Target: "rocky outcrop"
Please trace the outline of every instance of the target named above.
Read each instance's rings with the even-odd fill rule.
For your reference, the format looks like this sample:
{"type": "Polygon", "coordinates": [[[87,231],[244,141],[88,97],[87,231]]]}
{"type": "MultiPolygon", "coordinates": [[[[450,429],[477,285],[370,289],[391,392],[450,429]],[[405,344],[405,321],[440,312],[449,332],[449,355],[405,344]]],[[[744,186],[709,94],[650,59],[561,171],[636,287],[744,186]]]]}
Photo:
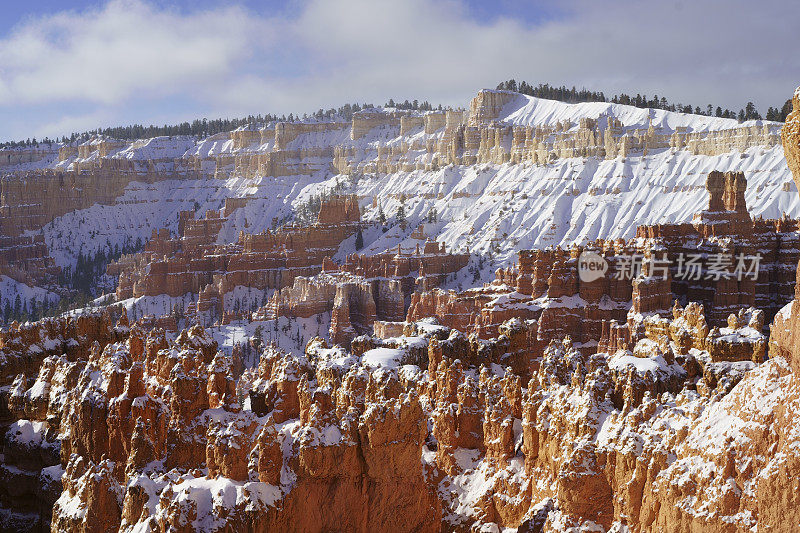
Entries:
{"type": "Polygon", "coordinates": [[[708,175],[709,208],[696,215],[692,224],[639,226],[635,240],[597,241],[568,250],[554,249],[520,251],[517,266],[498,269],[492,284],[462,292],[434,290],[412,295],[406,321],[413,322],[435,315],[443,325],[475,334],[484,339],[497,337],[503,324],[512,319],[524,321],[523,359],[538,359],[550,342],[569,335],[584,354],[594,353],[598,342],[621,347],[643,336],[645,318],[652,315],[668,316],[675,301],[701,303],[703,312],[711,327],[727,327],[729,316],[743,308],[760,309],[764,316],[758,322],[763,328],[792,297],[800,248],[796,221],[785,218],[778,220],[752,220],[747,212],[744,199],[746,180],[742,174],[713,172],[708,175]],[[595,278],[581,279],[581,261],[588,257],[606,269],[595,278]],[[627,323],[622,332],[619,324],[627,323]]]}
{"type": "Polygon", "coordinates": [[[469,110],[469,118],[468,120],[470,125],[477,125],[494,122],[498,119],[505,105],[515,100],[518,95],[512,92],[503,91],[481,90],[476,97],[471,100],[469,110]]]}
{"type": "MultiPolygon", "coordinates": [[[[780,310],[776,316],[771,331],[769,346],[770,352],[785,357],[789,363],[794,373],[800,372],[800,355],[797,348],[800,342],[800,288],[795,288],[795,299],[780,310]]],[[[787,162],[791,170],[796,183],[800,183],[800,87],[793,94],[793,110],[787,118],[785,126],[782,131],[782,139],[787,162]]],[[[797,269],[800,270],[799,263],[797,269]]]]}
{"type": "Polygon", "coordinates": [[[198,295],[196,315],[200,323],[209,325],[218,319],[225,323],[240,312],[224,306],[226,294],[239,285],[260,291],[290,287],[297,276],[308,276],[321,272],[324,259],[335,254],[340,243],[358,230],[360,216],[357,201],[351,197],[333,197],[322,203],[317,223],[310,226],[293,226],[257,234],[240,233],[237,243],[216,245],[217,236],[224,221],[219,212],[213,211],[207,213],[205,219],[195,220],[190,213],[181,218],[182,235],[173,239],[167,231],[155,232],[143,253],[122,258],[108,267],[108,273],[119,277],[117,299],[164,294],[175,297],[189,294],[198,295]]]}
{"type": "Polygon", "coordinates": [[[233,387],[236,374],[203,331],[197,327],[180,335],[172,346],[156,331],[145,338],[132,332],[129,341],[110,345],[83,364],[75,389],[65,393],[61,422],[64,489],[53,510],[53,528],[60,531],[126,528],[148,524],[177,529],[231,527],[247,523],[260,528],[305,531],[347,530],[382,531],[390,529],[438,531],[442,509],[420,456],[428,428],[416,389],[405,390],[396,377],[355,368],[340,377],[326,372],[326,364],[298,366],[297,359],[275,352],[265,354],[248,394],[254,410],[242,410],[233,387]],[[209,506],[196,505],[206,497],[218,502],[209,506]],[[415,511],[398,518],[397,507],[415,511]],[[308,501],[326,502],[320,507],[308,508],[308,501]],[[237,498],[214,500],[224,494],[238,494],[237,498]],[[204,462],[208,466],[207,475],[196,468],[204,462]]]}
{"type": "MultiPolygon", "coordinates": [[[[534,125],[508,122],[508,113],[529,102],[520,94],[482,89],[466,109],[422,111],[374,108],[357,111],[350,119],[316,119],[250,124],[201,139],[181,136],[123,141],[96,135],[81,143],[60,144],[47,148],[3,150],[0,156],[0,168],[4,159],[9,172],[0,182],[0,235],[16,237],[27,231],[36,231],[62,215],[94,205],[113,205],[132,181],[151,183],[165,179],[188,180],[214,178],[276,179],[280,181],[333,172],[352,175],[438,170],[449,165],[502,164],[526,164],[545,165],[562,158],[585,157],[614,158],[661,149],[683,150],[695,154],[716,155],[733,151],[742,152],[754,146],[771,147],[779,143],[778,123],[757,123],[709,131],[692,131],[684,127],[669,128],[655,125],[625,126],[610,110],[608,115],[534,125]]],[[[620,193],[619,186],[589,190],[590,195],[620,193]]],[[[222,211],[222,218],[228,217],[238,200],[222,211]]],[[[444,193],[424,192],[425,197],[444,197],[444,193]]],[[[456,196],[469,192],[455,191],[456,196]]]]}
{"type": "Polygon", "coordinates": [[[637,229],[637,237],[647,239],[670,266],[671,290],[675,298],[703,303],[713,325],[721,325],[729,314],[740,307],[754,307],[764,310],[768,323],[783,305],[791,299],[795,282],[795,265],[799,259],[797,221],[784,218],[777,220],[752,220],[746,210],[744,194],[747,183],[743,173],[712,173],[708,175],[707,186],[710,196],[708,209],[696,215],[691,225],[685,224],[642,226],[637,229]],[[691,261],[701,255],[707,258],[704,262],[691,261]]]}
{"type": "MultiPolygon", "coordinates": [[[[144,253],[124,258],[108,272],[121,276],[121,295],[198,293],[197,318],[225,321],[225,298],[238,286],[277,289],[258,317],[264,320],[331,313],[330,341],[317,337],[293,354],[268,345],[245,369],[240,348],[225,352],[201,326],[165,333],[158,318],[115,324],[111,314],[88,313],[13,327],[0,333],[1,435],[0,503],[3,528],[46,527],[50,515],[54,531],[137,530],[425,531],[538,530],[730,531],[781,530],[797,522],[798,381],[798,303],[788,303],[798,252],[795,221],[753,221],[746,212],[744,175],[711,173],[707,182],[709,205],[691,224],[642,226],[633,241],[595,241],[580,247],[522,251],[516,266],[498,269],[493,283],[463,291],[432,290],[469,260],[430,240],[412,252],[349,256],[340,266],[329,260],[341,243],[360,229],[357,199],[337,197],[322,205],[316,225],[241,236],[235,244],[216,244],[224,219],[243,206],[237,201],[200,219],[179,214],[179,236],[157,231],[144,253]],[[690,253],[764,256],[754,279],[716,277],[705,264],[698,279],[683,277],[678,257],[690,253]],[[628,276],[614,276],[634,254],[644,262],[628,276]],[[763,331],[773,313],[769,344],[763,331]]],[[[398,127],[454,161],[514,161],[514,154],[525,154],[537,132],[496,122],[514,97],[488,91],[466,112],[377,114],[373,109],[357,116],[359,139],[398,127]]],[[[667,142],[652,126],[639,135],[616,131],[614,120],[583,120],[580,125],[561,124],[545,135],[565,153],[647,150],[667,142]]],[[[275,124],[274,128],[243,128],[223,138],[243,152],[281,141],[280,155],[303,144],[306,125],[293,132],[275,124]]],[[[100,138],[65,158],[113,157],[123,147],[100,138]]],[[[409,147],[379,147],[388,165],[404,165],[398,155],[409,147]]],[[[313,125],[336,137],[338,127],[313,125]]]]}
{"type": "Polygon", "coordinates": [[[0,275],[5,275],[21,283],[32,286],[56,288],[61,269],[55,263],[50,255],[42,234],[31,236],[10,237],[0,236],[0,275]]]}
{"type": "Polygon", "coordinates": [[[0,149],[0,169],[4,170],[11,167],[21,166],[27,163],[37,163],[50,158],[59,151],[58,147],[55,143],[47,144],[43,144],[45,143],[28,147],[13,147],[0,149]]]}
{"type": "Polygon", "coordinates": [[[115,326],[108,312],[68,318],[46,319],[37,323],[23,325],[13,324],[10,329],[0,332],[0,358],[2,362],[0,376],[0,449],[3,459],[0,468],[0,528],[27,531],[49,531],[53,507],[62,490],[61,481],[63,470],[60,460],[60,424],[67,392],[77,386],[80,369],[91,353],[116,340],[127,337],[129,329],[124,318],[115,326]]]}
{"type": "Polygon", "coordinates": [[[791,171],[796,184],[800,183],[800,90],[796,90],[792,99],[793,110],[787,117],[784,126],[781,130],[781,138],[787,163],[791,171]]]}
{"type": "Polygon", "coordinates": [[[103,158],[97,160],[88,168],[81,170],[46,169],[7,175],[0,178],[0,235],[15,237],[27,230],[37,230],[55,218],[69,212],[86,208],[96,203],[111,204],[122,194],[126,186],[133,180],[149,183],[172,178],[183,179],[201,178],[202,174],[181,170],[165,170],[152,163],[118,159],[103,158]]]}
{"type": "Polygon", "coordinates": [[[403,320],[406,315],[406,303],[416,291],[429,289],[445,282],[447,277],[465,266],[469,258],[468,254],[448,254],[443,246],[429,240],[421,250],[419,245],[413,253],[404,252],[398,248],[397,253],[378,254],[370,256],[355,254],[348,256],[343,265],[339,266],[328,260],[323,261],[323,272],[313,277],[296,277],[293,285],[273,294],[266,306],[256,312],[256,317],[269,319],[282,316],[306,318],[324,313],[331,313],[330,338],[336,343],[347,346],[358,334],[373,333],[375,320],[387,322],[403,320]]]}
{"type": "Polygon", "coordinates": [[[353,341],[351,353],[316,338],[300,357],[269,348],[262,353],[257,370],[243,370],[237,359],[218,353],[216,344],[200,326],[183,332],[172,342],[160,330],[120,329],[103,348],[97,343],[77,360],[54,356],[45,361],[34,383],[17,379],[8,403],[10,410],[59,429],[59,466],[42,468],[38,477],[57,473],[64,487],[53,510],[53,530],[120,529],[149,526],[166,529],[249,527],[292,530],[470,530],[476,527],[519,527],[536,520],[555,530],[587,523],[605,529],[631,524],[646,530],[663,530],[673,524],[716,529],[732,522],[740,528],[773,523],[782,508],[769,505],[773,483],[782,483],[764,447],[770,432],[779,431],[786,449],[795,441],[787,429],[795,423],[781,415],[784,397],[775,394],[793,379],[790,365],[780,356],[763,363],[763,313],[747,309],[729,317],[728,328],[709,329],[699,304],[673,308],[671,318],[651,316],[642,323],[644,334],[637,339],[633,332],[600,341],[607,350],[586,354],[567,339],[546,346],[540,364],[523,380],[509,357],[526,344],[525,327],[519,319],[502,325],[498,339],[485,342],[429,321],[405,327],[401,338],[384,340],[361,337],[353,341]],[[711,513],[700,504],[681,504],[686,479],[724,514],[711,513]],[[717,468],[754,496],[727,496],[729,481],[707,477],[704,471],[717,468]],[[732,436],[728,448],[714,444],[731,427],[747,427],[750,437],[732,436]],[[764,458],[742,467],[751,453],[764,458]],[[748,401],[750,391],[757,391],[760,403],[748,401]],[[415,511],[398,519],[397,508],[415,511]]]}

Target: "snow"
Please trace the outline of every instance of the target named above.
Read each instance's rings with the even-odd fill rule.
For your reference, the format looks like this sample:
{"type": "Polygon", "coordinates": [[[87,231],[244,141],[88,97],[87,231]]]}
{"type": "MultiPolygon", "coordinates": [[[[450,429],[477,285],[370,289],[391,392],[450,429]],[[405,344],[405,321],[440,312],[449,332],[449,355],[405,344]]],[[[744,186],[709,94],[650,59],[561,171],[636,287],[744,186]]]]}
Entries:
{"type": "Polygon", "coordinates": [[[645,372],[655,373],[660,369],[666,369],[666,362],[662,357],[652,358],[638,357],[625,352],[617,352],[609,361],[609,368],[616,369],[623,368],[630,365],[634,366],[639,373],[647,373],[645,372]]]}
{"type": "MultiPolygon", "coordinates": [[[[500,246],[498,262],[513,261],[516,250],[584,242],[598,238],[631,238],[640,224],[686,222],[707,206],[706,175],[710,170],[743,170],[749,181],[746,199],[752,215],[778,219],[784,212],[792,216],[800,216],[800,198],[792,184],[786,192],[781,187],[791,180],[780,145],[767,149],[749,148],[744,159],[737,152],[715,156],[693,155],[686,151],[661,150],[620,159],[576,158],[559,160],[547,166],[519,165],[476,165],[468,167],[449,167],[433,172],[417,171],[363,177],[352,191],[362,197],[380,196],[383,212],[392,215],[399,206],[398,196],[404,195],[409,228],[413,228],[435,207],[440,219],[434,237],[452,249],[486,253],[495,243],[500,246]]],[[[409,231],[402,235],[398,229],[381,236],[366,249],[377,252],[401,244],[408,248],[415,246],[409,231]]],[[[375,220],[378,209],[363,204],[366,218],[375,220]]]]}
{"type": "MultiPolygon", "coordinates": [[[[479,503],[489,495],[494,497],[494,488],[500,484],[506,486],[511,484],[524,488],[530,481],[525,474],[524,463],[522,457],[516,457],[509,460],[506,468],[498,469],[489,459],[480,456],[479,450],[458,448],[452,452],[458,468],[458,474],[451,476],[447,476],[439,483],[438,490],[441,499],[448,504],[452,512],[444,517],[445,521],[452,525],[475,522],[481,516],[479,503]]],[[[485,524],[491,531],[492,525],[496,528],[496,524],[485,524]]],[[[524,494],[524,489],[519,492],[524,494]]]]}
{"type": "Polygon", "coordinates": [[[60,480],[64,474],[65,470],[60,464],[56,464],[58,465],[54,465],[42,468],[40,476],[43,480],[48,480],[53,481],[60,480]]]}
{"type": "Polygon", "coordinates": [[[222,208],[225,198],[244,196],[251,192],[252,182],[239,178],[232,178],[224,180],[211,179],[199,180],[166,180],[148,184],[134,181],[127,186],[123,195],[117,198],[114,205],[97,204],[85,209],[73,211],[55,219],[43,228],[46,243],[51,255],[58,266],[74,266],[79,252],[91,257],[101,250],[135,244],[139,238],[143,244],[149,239],[153,231],[162,228],[168,228],[173,234],[177,233],[179,211],[194,210],[196,202],[199,206],[196,217],[202,217],[207,210],[222,208]]]}
{"type": "Polygon", "coordinates": [[[31,300],[35,300],[40,303],[44,301],[52,303],[58,302],[60,298],[58,294],[39,287],[33,287],[17,281],[5,275],[0,275],[0,306],[4,307],[7,301],[13,309],[17,295],[21,297],[21,302],[28,302],[29,306],[31,300]]]}
{"type": "Polygon", "coordinates": [[[369,367],[380,367],[392,369],[398,368],[402,360],[407,353],[405,350],[397,349],[393,348],[379,347],[367,351],[363,353],[361,359],[363,364],[369,367]]]}
{"type": "Polygon", "coordinates": [[[331,348],[315,348],[308,353],[309,357],[313,357],[318,371],[322,369],[336,369],[345,372],[358,363],[358,358],[352,355],[346,350],[340,346],[336,345],[331,348]]]}
{"type": "Polygon", "coordinates": [[[181,297],[171,297],[167,295],[149,296],[145,296],[120,300],[114,304],[125,308],[128,313],[130,319],[137,319],[146,316],[159,316],[169,314],[176,305],[180,306],[184,310],[187,305],[196,303],[197,295],[187,294],[181,297]]]}
{"type": "Polygon", "coordinates": [[[306,344],[313,338],[318,336],[324,339],[329,339],[330,313],[325,313],[306,318],[298,318],[280,317],[276,320],[258,321],[249,322],[239,321],[224,325],[207,328],[219,345],[220,349],[230,352],[234,345],[243,343],[253,337],[258,326],[262,326],[262,333],[263,341],[268,344],[272,343],[283,351],[297,355],[303,355],[306,344]]]}
{"type": "Polygon", "coordinates": [[[440,332],[446,332],[447,328],[438,323],[438,320],[434,317],[427,317],[415,322],[415,325],[417,330],[425,335],[431,336],[435,335],[440,332]]]}
{"type": "Polygon", "coordinates": [[[338,444],[342,439],[342,434],[338,426],[331,424],[333,425],[326,426],[322,432],[321,439],[322,443],[328,446],[338,444]]]}
{"type": "Polygon", "coordinates": [[[791,310],[792,308],[793,302],[789,302],[783,307],[778,311],[777,315],[781,317],[784,320],[788,320],[791,314],[791,310]]]}
{"type": "Polygon", "coordinates": [[[236,482],[224,477],[209,479],[205,477],[191,478],[177,484],[173,488],[175,494],[174,498],[181,506],[191,501],[196,511],[196,518],[191,524],[196,530],[211,531],[224,526],[227,510],[250,501],[266,506],[273,506],[282,496],[281,490],[277,487],[263,483],[248,483],[236,482]]]}
{"type": "Polygon", "coordinates": [[[86,515],[87,509],[86,504],[82,501],[80,493],[76,492],[74,495],[70,495],[69,491],[63,491],[56,502],[58,509],[59,516],[66,517],[78,521],[82,519],[86,515]]]}
{"type": "MultiPolygon", "coordinates": [[[[559,122],[567,120],[574,123],[576,127],[579,118],[602,118],[610,115],[620,120],[624,128],[647,128],[651,122],[654,128],[672,131],[679,127],[687,128],[687,132],[703,132],[741,127],[748,124],[740,124],[737,120],[638,107],[627,105],[602,102],[589,102],[573,104],[519,94],[515,94],[513,100],[505,105],[500,115],[499,120],[519,125],[545,125],[554,126],[559,122]]],[[[767,124],[780,125],[779,123],[760,121],[767,124]]],[[[606,126],[603,121],[600,126],[606,126]]]]}
{"type": "MultiPolygon", "coordinates": [[[[313,195],[335,190],[358,195],[364,220],[375,222],[379,213],[372,200],[377,198],[389,222],[384,233],[376,223],[366,226],[364,254],[380,253],[400,245],[410,250],[420,242],[410,236],[434,208],[439,221],[424,225],[427,236],[447,244],[447,249],[491,256],[475,280],[488,281],[497,266],[515,262],[517,250],[559,245],[563,247],[599,238],[631,238],[639,224],[687,222],[707,205],[706,176],[710,170],[745,172],[748,182],[746,202],[755,217],[800,216],[800,200],[785,161],[781,145],[760,146],[713,156],[691,154],[688,150],[667,148],[610,159],[595,157],[559,159],[547,165],[505,164],[450,165],[436,170],[397,171],[386,174],[366,172],[356,178],[333,170],[330,156],[295,156],[296,150],[322,154],[332,145],[354,155],[354,164],[373,164],[380,149],[441,141],[445,131],[426,133],[419,128],[400,138],[397,126],[375,128],[357,140],[350,139],[348,126],[328,130],[301,134],[288,143],[287,167],[293,175],[216,178],[233,172],[233,166],[218,169],[214,157],[265,154],[274,149],[273,139],[237,149],[227,132],[200,140],[183,136],[153,138],[124,143],[111,157],[139,162],[199,159],[208,179],[169,180],[148,184],[133,181],[113,206],[96,205],[57,218],[44,228],[45,240],[58,266],[74,265],[79,251],[90,256],[104,248],[146,241],[154,229],[165,227],[176,233],[178,212],[199,206],[197,215],[222,207],[225,197],[248,197],[247,205],[233,212],[220,231],[218,243],[235,241],[240,231],[257,232],[270,229],[313,195]],[[391,222],[399,206],[402,197],[408,223],[405,231],[391,222]]],[[[551,126],[568,119],[576,129],[579,118],[599,119],[601,127],[611,114],[623,123],[623,134],[652,125],[658,134],[669,134],[679,127],[698,134],[749,126],[734,120],[605,103],[572,104],[517,95],[503,109],[498,119],[506,124],[551,126]]],[[[432,156],[423,150],[411,150],[405,156],[410,163],[423,169],[432,156]]],[[[459,273],[450,279],[447,286],[472,285],[471,274],[459,273]]],[[[344,242],[336,256],[339,261],[354,250],[354,236],[344,242]]],[[[777,131],[779,123],[756,122],[749,124],[777,131]]]]}
{"type": "Polygon", "coordinates": [[[160,137],[142,139],[134,141],[129,145],[114,154],[114,158],[134,160],[153,159],[173,159],[182,157],[185,153],[193,148],[196,144],[196,138],[189,136],[176,136],[172,137],[162,136],[160,137]]]}
{"type": "Polygon", "coordinates": [[[18,420],[11,424],[6,433],[6,438],[8,441],[15,442],[20,445],[31,448],[40,447],[42,443],[46,426],[44,422],[25,420],[18,420]]]}
{"type": "Polygon", "coordinates": [[[720,454],[726,450],[728,438],[740,443],[750,441],[749,434],[757,432],[762,426],[761,420],[767,421],[781,401],[783,392],[789,388],[788,383],[791,379],[788,363],[782,357],[776,357],[754,368],[746,376],[733,390],[720,401],[713,404],[704,412],[692,429],[687,440],[687,446],[708,454],[720,454]]]}

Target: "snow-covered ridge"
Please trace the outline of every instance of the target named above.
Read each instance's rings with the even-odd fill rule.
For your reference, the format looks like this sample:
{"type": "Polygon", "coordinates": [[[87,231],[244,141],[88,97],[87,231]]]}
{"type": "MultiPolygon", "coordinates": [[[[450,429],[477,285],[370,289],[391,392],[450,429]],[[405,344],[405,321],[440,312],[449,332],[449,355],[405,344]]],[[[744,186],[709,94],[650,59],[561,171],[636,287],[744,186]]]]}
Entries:
{"type": "MultiPolygon", "coordinates": [[[[382,211],[391,222],[402,202],[408,223],[406,231],[395,225],[388,232],[366,231],[365,253],[380,253],[399,244],[412,249],[417,243],[411,233],[425,221],[424,236],[448,243],[448,249],[493,255],[500,264],[512,262],[519,249],[576,243],[599,238],[632,237],[639,224],[686,222],[706,206],[705,175],[712,170],[743,171],[748,180],[747,203],[752,215],[765,217],[800,216],[800,201],[786,165],[777,130],[781,124],[763,121],[740,124],[734,120],[605,103],[571,104],[500,91],[481,91],[466,111],[405,111],[379,107],[355,113],[353,124],[332,120],[250,125],[202,139],[189,136],[160,137],[126,142],[103,139],[90,140],[85,148],[74,147],[57,166],[61,168],[107,158],[155,163],[155,170],[175,165],[201,170],[209,178],[206,183],[175,180],[152,186],[133,183],[114,206],[95,206],[57,218],[44,231],[59,265],[72,264],[80,248],[91,254],[100,246],[146,239],[156,227],[176,228],[178,210],[191,209],[197,200],[201,215],[208,209],[219,209],[226,196],[247,196],[247,204],[231,213],[220,234],[220,242],[235,240],[239,231],[253,233],[270,229],[275,218],[283,220],[314,195],[336,192],[357,194],[364,219],[375,222],[382,211]],[[513,137],[507,130],[545,130],[544,137],[513,137]],[[670,138],[681,135],[694,141],[671,142],[670,138]],[[435,222],[426,221],[432,210],[438,213],[435,222]],[[227,181],[230,176],[240,180],[234,187],[227,181]],[[607,148],[611,136],[616,147],[607,148]],[[481,112],[486,120],[474,120],[481,112]]],[[[341,255],[354,250],[347,241],[341,255]]],[[[492,276],[489,263],[484,278],[492,276]]]]}
{"type": "Polygon", "coordinates": [[[619,120],[625,128],[646,128],[652,123],[654,128],[673,131],[679,128],[686,128],[687,133],[696,133],[746,127],[767,125],[778,128],[782,123],[760,120],[753,120],[741,123],[734,119],[706,116],[604,102],[567,103],[502,91],[495,92],[510,94],[512,98],[503,108],[498,120],[516,125],[553,126],[566,120],[577,124],[581,118],[599,119],[611,116],[619,120]]]}
{"type": "Polygon", "coordinates": [[[751,131],[762,130],[776,137],[769,142],[775,145],[780,123],[765,121],[750,121],[739,124],[736,120],[602,102],[568,103],[523,95],[506,91],[482,90],[470,106],[470,111],[420,111],[391,108],[370,108],[354,113],[351,123],[342,122],[341,118],[312,118],[287,122],[274,122],[243,125],[229,132],[219,133],[202,139],[192,136],[175,136],[123,141],[97,136],[77,145],[64,145],[58,161],[45,163],[64,169],[77,168],[73,165],[105,158],[147,161],[210,159],[249,153],[266,154],[281,149],[336,148],[369,152],[380,144],[397,145],[405,144],[405,152],[421,149],[428,141],[440,142],[450,139],[445,126],[454,127],[461,123],[474,123],[476,114],[486,113],[486,109],[474,109],[483,105],[482,99],[492,99],[503,103],[501,109],[489,111],[496,123],[505,125],[556,128],[559,133],[576,132],[582,119],[596,120],[597,131],[604,131],[612,126],[616,135],[624,135],[652,127],[659,135],[712,133],[732,130],[751,131]],[[410,126],[402,136],[398,129],[400,117],[408,117],[410,126]],[[289,142],[284,146],[277,142],[281,135],[289,142]]]}

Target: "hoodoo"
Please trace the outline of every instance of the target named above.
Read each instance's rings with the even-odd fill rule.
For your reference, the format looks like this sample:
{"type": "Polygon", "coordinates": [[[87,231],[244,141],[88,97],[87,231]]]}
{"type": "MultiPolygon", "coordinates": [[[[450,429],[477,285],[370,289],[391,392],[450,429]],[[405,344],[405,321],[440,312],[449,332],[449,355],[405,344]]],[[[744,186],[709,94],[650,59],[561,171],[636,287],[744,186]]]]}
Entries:
{"type": "MultiPolygon", "coordinates": [[[[739,6],[722,27],[691,3],[677,18],[662,10],[656,23],[628,19],[609,1],[602,9],[622,25],[601,38],[570,24],[583,13],[558,12],[558,25],[509,14],[507,5],[394,5],[389,9],[300,3],[289,18],[279,9],[266,20],[255,6],[165,8],[145,0],[38,15],[38,5],[0,34],[0,135],[20,135],[19,127],[59,137],[0,142],[0,531],[31,532],[563,532],[786,532],[800,529],[800,136],[800,91],[762,116],[751,101],[741,111],[676,103],[662,97],[506,81],[458,101],[454,87],[507,62],[545,76],[555,63],[563,79],[639,80],[653,94],[653,77],[641,58],[656,58],[669,81],[657,90],[729,96],[742,89],[725,73],[759,72],[758,102],[775,87],[769,71],[781,61],[747,61],[753,47],[730,46],[727,36],[759,33],[757,16],[740,28],[735,19],[764,6],[739,6]],[[326,102],[346,89],[360,102],[300,115],[290,111],[144,127],[157,118],[250,106],[326,102]],[[714,47],[691,47],[693,56],[739,50],[735,64],[716,56],[682,79],[687,32],[698,19],[719,42],[714,47]],[[384,92],[392,71],[451,105],[391,99],[384,105],[360,103],[384,92]],[[96,117],[113,123],[135,112],[139,123],[75,133],[55,130],[96,117]],[[570,64],[570,51],[592,48],[591,61],[570,64]],[[424,21],[408,14],[425,6],[424,21]]],[[[777,16],[755,41],[790,51],[777,16]]]]}

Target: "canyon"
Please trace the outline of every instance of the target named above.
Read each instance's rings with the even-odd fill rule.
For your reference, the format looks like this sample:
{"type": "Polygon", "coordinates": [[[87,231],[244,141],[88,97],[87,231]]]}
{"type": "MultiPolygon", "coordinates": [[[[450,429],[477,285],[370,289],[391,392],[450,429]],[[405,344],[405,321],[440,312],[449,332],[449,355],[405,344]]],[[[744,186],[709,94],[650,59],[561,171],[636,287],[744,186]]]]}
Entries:
{"type": "Polygon", "coordinates": [[[0,529],[23,531],[753,531],[791,531],[799,521],[797,473],[800,309],[797,274],[800,257],[800,88],[786,124],[722,119],[602,103],[567,104],[483,89],[465,108],[426,112],[378,108],[356,112],[352,118],[256,124],[202,139],[182,137],[124,141],[99,137],[74,145],[0,152],[0,271],[16,293],[67,297],[58,277],[94,251],[142,242],[136,251],[110,259],[104,273],[116,290],[77,310],[0,328],[0,529]]]}

